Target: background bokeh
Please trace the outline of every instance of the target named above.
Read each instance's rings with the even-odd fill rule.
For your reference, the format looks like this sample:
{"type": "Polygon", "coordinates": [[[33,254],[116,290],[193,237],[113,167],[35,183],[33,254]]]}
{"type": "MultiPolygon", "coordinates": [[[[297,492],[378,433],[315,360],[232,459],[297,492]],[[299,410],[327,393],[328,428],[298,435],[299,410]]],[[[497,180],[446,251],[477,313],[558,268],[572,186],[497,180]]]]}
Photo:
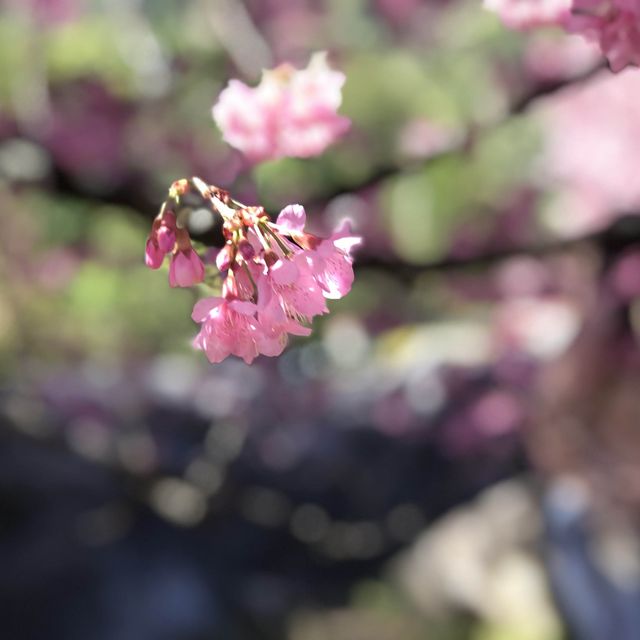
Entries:
{"type": "Polygon", "coordinates": [[[509,32],[475,0],[4,0],[0,1],[0,637],[12,640],[595,640],[640,638],[640,349],[640,187],[640,70],[612,75],[590,44],[551,30],[527,35],[509,32]],[[191,348],[193,291],[169,289],[166,276],[143,267],[145,237],[171,180],[192,174],[230,190],[239,201],[264,204],[273,214],[291,201],[306,204],[312,227],[323,232],[347,215],[366,242],[357,255],[354,290],[278,359],[261,358],[250,367],[234,358],[214,367],[191,348]],[[302,67],[317,49],[347,75],[342,113],[352,119],[351,133],[319,159],[271,161],[253,168],[222,142],[209,110],[230,77],[255,84],[262,69],[287,60],[302,67]]]}

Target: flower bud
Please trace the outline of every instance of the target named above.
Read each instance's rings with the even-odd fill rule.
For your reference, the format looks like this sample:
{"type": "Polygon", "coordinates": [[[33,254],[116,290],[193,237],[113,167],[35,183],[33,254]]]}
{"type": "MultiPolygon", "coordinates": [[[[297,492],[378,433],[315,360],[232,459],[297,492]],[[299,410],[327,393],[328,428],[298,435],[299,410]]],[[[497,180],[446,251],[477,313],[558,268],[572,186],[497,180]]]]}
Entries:
{"type": "Polygon", "coordinates": [[[158,269],[162,264],[164,258],[165,252],[163,252],[152,237],[149,237],[146,242],[145,255],[145,265],[152,269],[158,269]]]}
{"type": "Polygon", "coordinates": [[[193,248],[189,247],[188,249],[178,251],[172,257],[169,274],[170,287],[189,287],[203,281],[205,273],[204,266],[200,258],[193,248]]]}
{"type": "Polygon", "coordinates": [[[172,251],[175,245],[176,239],[175,231],[167,225],[163,223],[159,228],[156,235],[157,244],[162,252],[167,253],[172,251]]]}

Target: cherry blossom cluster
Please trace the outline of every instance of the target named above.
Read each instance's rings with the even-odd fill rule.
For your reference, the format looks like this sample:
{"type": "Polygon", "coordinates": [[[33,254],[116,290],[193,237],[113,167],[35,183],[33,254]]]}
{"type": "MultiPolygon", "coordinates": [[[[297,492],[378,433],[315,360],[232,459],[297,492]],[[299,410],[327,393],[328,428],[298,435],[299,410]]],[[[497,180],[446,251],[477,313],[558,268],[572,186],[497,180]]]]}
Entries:
{"type": "Polygon", "coordinates": [[[629,65],[639,66],[640,62],[640,2],[636,0],[484,0],[485,7],[497,12],[508,27],[516,29],[526,29],[548,25],[557,25],[563,27],[567,32],[581,34],[596,42],[608,59],[612,71],[617,72],[629,65]]]}
{"type": "Polygon", "coordinates": [[[213,108],[213,116],[227,143],[240,151],[252,162],[257,162],[285,157],[309,157],[318,155],[347,131],[350,125],[349,119],[336,113],[342,101],[341,89],[345,81],[345,75],[332,69],[327,64],[325,52],[314,54],[306,69],[298,70],[289,64],[283,64],[272,70],[265,70],[258,86],[252,88],[238,80],[232,80],[222,92],[213,108]]]}
{"type": "Polygon", "coordinates": [[[556,196],[550,201],[546,221],[556,232],[576,236],[609,226],[623,212],[631,212],[640,210],[640,184],[635,177],[635,168],[640,162],[640,148],[636,142],[640,137],[640,120],[638,116],[638,105],[640,101],[640,73],[631,72],[615,75],[603,71],[588,82],[567,88],[552,100],[545,101],[537,107],[544,136],[544,152],[539,164],[541,183],[547,188],[552,185],[556,196]]]}
{"type": "Polygon", "coordinates": [[[270,220],[263,207],[244,205],[232,199],[226,191],[206,184],[198,178],[176,181],[170,189],[169,196],[153,224],[146,251],[146,263],[153,268],[158,268],[166,255],[170,255],[170,286],[189,286],[205,281],[205,265],[192,246],[187,229],[178,224],[175,211],[180,210],[183,197],[192,192],[199,194],[212,211],[221,216],[225,244],[217,253],[215,263],[221,284],[219,294],[199,300],[193,309],[192,318],[202,326],[193,344],[203,351],[212,363],[220,362],[230,355],[236,355],[249,364],[259,355],[276,356],[283,352],[290,335],[309,336],[313,317],[329,312],[325,300],[342,298],[350,289],[354,278],[351,251],[361,240],[352,234],[348,221],[343,222],[329,238],[321,238],[305,230],[306,214],[302,205],[290,205],[281,211],[275,223],[270,220]]]}

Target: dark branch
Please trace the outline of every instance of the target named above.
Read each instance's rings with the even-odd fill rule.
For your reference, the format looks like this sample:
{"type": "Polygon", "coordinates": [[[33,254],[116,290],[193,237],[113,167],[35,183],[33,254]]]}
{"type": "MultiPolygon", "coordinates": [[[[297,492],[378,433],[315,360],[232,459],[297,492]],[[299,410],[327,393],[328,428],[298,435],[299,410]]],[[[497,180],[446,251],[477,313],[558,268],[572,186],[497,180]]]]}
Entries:
{"type": "Polygon", "coordinates": [[[607,228],[570,239],[555,239],[530,245],[525,245],[494,249],[466,257],[449,257],[423,264],[409,264],[400,260],[386,260],[368,256],[357,260],[355,264],[356,270],[375,269],[385,269],[404,281],[410,281],[420,275],[430,272],[487,268],[506,259],[518,256],[527,256],[542,257],[588,246],[596,248],[603,255],[605,266],[616,256],[629,247],[640,244],[640,214],[623,214],[607,228]]]}

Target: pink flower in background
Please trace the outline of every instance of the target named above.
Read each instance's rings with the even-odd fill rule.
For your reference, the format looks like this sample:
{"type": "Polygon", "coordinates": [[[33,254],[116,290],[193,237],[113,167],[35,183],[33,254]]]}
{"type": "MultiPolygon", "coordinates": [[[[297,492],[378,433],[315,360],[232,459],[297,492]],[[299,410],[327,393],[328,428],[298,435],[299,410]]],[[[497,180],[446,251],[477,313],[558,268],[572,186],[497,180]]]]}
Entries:
{"type": "Polygon", "coordinates": [[[612,71],[617,72],[629,65],[639,66],[640,60],[640,3],[636,0],[573,0],[571,17],[567,24],[568,30],[584,35],[588,38],[598,42],[602,51],[608,59],[612,71]]]}
{"type": "Polygon", "coordinates": [[[640,210],[640,183],[637,178],[637,168],[640,163],[640,110],[640,74],[635,70],[629,70],[615,76],[604,71],[587,84],[566,89],[552,99],[545,102],[539,110],[544,125],[545,149],[540,165],[544,186],[553,185],[560,196],[556,210],[550,218],[557,230],[570,236],[606,226],[619,214],[640,210]]]}
{"type": "Polygon", "coordinates": [[[484,7],[498,14],[505,25],[512,29],[521,30],[550,25],[560,25],[568,18],[572,0],[484,0],[484,7]]]}
{"type": "Polygon", "coordinates": [[[521,30],[550,25],[562,26],[567,32],[580,34],[597,43],[609,62],[612,71],[617,72],[629,65],[639,66],[640,62],[640,3],[636,0],[484,0],[485,7],[498,13],[505,25],[513,29],[521,30]]]}
{"type": "Polygon", "coordinates": [[[540,31],[528,39],[524,61],[527,71],[540,82],[547,82],[574,77],[587,72],[597,64],[601,56],[600,50],[597,44],[577,35],[570,34],[558,37],[558,34],[540,31]]]}
{"type": "Polygon", "coordinates": [[[239,150],[253,162],[288,157],[312,157],[320,154],[347,131],[350,125],[349,119],[336,113],[342,101],[341,90],[345,80],[344,74],[333,70],[327,65],[325,52],[314,55],[306,69],[298,70],[287,64],[264,72],[260,84],[252,88],[237,80],[231,80],[220,96],[213,108],[213,116],[227,143],[239,150]]]}
{"type": "Polygon", "coordinates": [[[28,15],[36,22],[44,26],[49,26],[62,24],[73,21],[81,14],[85,0],[0,0],[0,5],[5,4],[8,8],[22,12],[28,15]]]}

